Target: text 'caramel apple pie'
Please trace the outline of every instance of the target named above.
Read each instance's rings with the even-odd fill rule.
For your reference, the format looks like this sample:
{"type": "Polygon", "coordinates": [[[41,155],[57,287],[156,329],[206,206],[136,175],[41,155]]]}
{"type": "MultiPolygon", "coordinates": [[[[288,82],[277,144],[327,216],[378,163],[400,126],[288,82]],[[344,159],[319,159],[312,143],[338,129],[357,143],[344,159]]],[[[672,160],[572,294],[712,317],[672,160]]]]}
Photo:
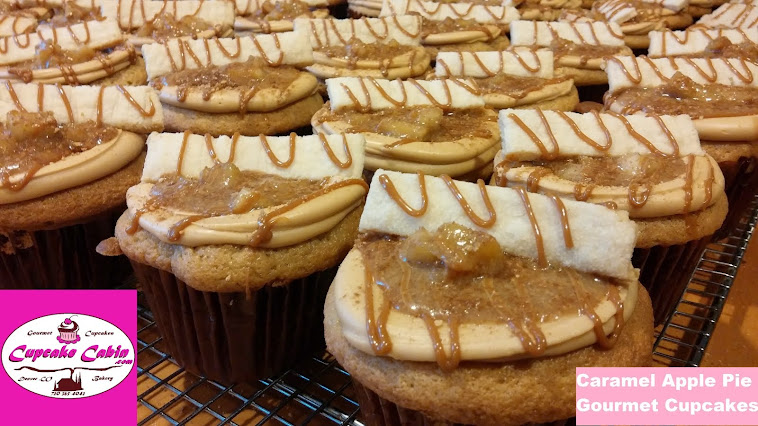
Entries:
{"type": "Polygon", "coordinates": [[[324,104],[316,90],[318,85],[316,77],[300,68],[313,63],[313,55],[307,36],[296,32],[274,33],[227,38],[199,39],[195,40],[175,39],[143,46],[143,54],[151,84],[158,90],[165,107],[166,130],[175,131],[189,130],[200,133],[210,133],[217,136],[237,132],[248,135],[275,134],[291,130],[308,124],[311,116],[324,104]]]}
{"type": "Polygon", "coordinates": [[[456,181],[447,176],[436,177],[377,170],[371,183],[355,246],[343,262],[328,293],[325,310],[325,332],[328,349],[359,385],[390,403],[434,421],[468,424],[520,424],[550,422],[571,417],[575,409],[575,365],[638,366],[649,365],[652,330],[651,304],[630,261],[637,230],[625,213],[590,204],[513,189],[456,181]],[[550,409],[537,409],[530,405],[535,391],[551,399],[550,409]],[[487,385],[487,392],[476,392],[475,387],[487,385]],[[423,391],[405,383],[423,384],[423,391]]]}
{"type": "Polygon", "coordinates": [[[477,177],[490,173],[494,156],[498,148],[499,135],[495,110],[485,108],[484,99],[473,80],[459,79],[425,80],[386,80],[347,77],[326,80],[330,100],[312,119],[313,128],[317,133],[334,134],[346,132],[363,134],[366,138],[366,170],[383,168],[407,172],[423,171],[427,174],[477,177]]]}
{"type": "Polygon", "coordinates": [[[596,22],[560,22],[514,21],[511,25],[511,43],[515,46],[525,46],[549,48],[554,53],[555,66],[554,70],[555,76],[567,76],[572,78],[577,86],[603,84],[607,83],[607,77],[601,69],[604,57],[612,55],[632,55],[631,50],[624,44],[624,37],[618,25],[614,23],[596,22]]]}
{"type": "Polygon", "coordinates": [[[577,91],[570,77],[555,77],[553,53],[547,49],[534,49],[530,47],[513,47],[503,51],[469,52],[440,52],[436,59],[435,74],[437,78],[462,77],[474,79],[481,92],[487,106],[498,109],[507,108],[532,108],[536,107],[553,110],[572,111],[579,101],[577,91]]]}
{"type": "Polygon", "coordinates": [[[314,63],[306,69],[321,79],[347,76],[383,78],[407,78],[422,75],[429,69],[430,57],[420,44],[421,30],[421,18],[413,16],[392,16],[392,17],[337,20],[333,19],[295,19],[295,31],[308,36],[313,50],[314,63]]]}

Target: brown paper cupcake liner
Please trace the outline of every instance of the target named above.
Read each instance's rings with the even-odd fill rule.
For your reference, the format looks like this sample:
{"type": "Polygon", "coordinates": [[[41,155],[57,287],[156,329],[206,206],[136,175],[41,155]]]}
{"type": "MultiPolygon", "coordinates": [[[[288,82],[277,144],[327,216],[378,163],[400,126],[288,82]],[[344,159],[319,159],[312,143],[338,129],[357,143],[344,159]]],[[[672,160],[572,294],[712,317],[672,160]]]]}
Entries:
{"type": "Polygon", "coordinates": [[[652,301],[655,325],[663,323],[675,308],[681,295],[686,287],[696,266],[705,248],[711,240],[712,236],[708,236],[682,245],[664,246],[657,246],[645,249],[637,248],[633,252],[632,262],[633,266],[640,269],[640,282],[648,291],[652,301]]]}
{"type": "Polygon", "coordinates": [[[94,217],[84,223],[51,230],[29,231],[18,230],[10,231],[0,230],[0,289],[83,289],[112,288],[123,283],[131,271],[128,261],[124,256],[105,257],[98,254],[95,249],[99,242],[112,236],[116,221],[123,209],[119,208],[118,213],[112,212],[94,217]]]}
{"type": "MultiPolygon", "coordinates": [[[[360,412],[359,417],[365,426],[464,426],[463,424],[444,421],[431,418],[419,411],[404,408],[390,401],[383,398],[368,388],[353,380],[353,385],[360,408],[360,412]]],[[[569,419],[549,423],[535,424],[532,425],[557,426],[562,426],[573,424],[573,419],[569,419]]]]}
{"type": "Polygon", "coordinates": [[[226,293],[198,291],[187,285],[171,273],[133,261],[132,265],[154,315],[156,323],[170,353],[181,366],[191,372],[225,384],[245,382],[250,383],[282,373],[304,358],[325,349],[323,330],[323,308],[326,293],[336,272],[334,268],[277,287],[265,286],[257,291],[226,293]]]}
{"type": "Polygon", "coordinates": [[[750,158],[742,157],[737,161],[719,164],[725,179],[725,191],[727,195],[729,206],[727,215],[722,226],[714,235],[714,239],[721,239],[728,235],[738,224],[743,213],[747,208],[757,191],[758,183],[758,173],[756,173],[757,164],[755,158],[750,158]]]}

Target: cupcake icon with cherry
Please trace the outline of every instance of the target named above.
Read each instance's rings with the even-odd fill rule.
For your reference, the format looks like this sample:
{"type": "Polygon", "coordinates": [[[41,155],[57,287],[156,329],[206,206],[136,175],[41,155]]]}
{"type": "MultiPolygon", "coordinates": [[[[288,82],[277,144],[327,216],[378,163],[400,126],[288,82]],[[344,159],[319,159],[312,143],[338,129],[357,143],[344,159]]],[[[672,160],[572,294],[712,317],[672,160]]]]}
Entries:
{"type": "Polygon", "coordinates": [[[78,324],[69,317],[64,320],[58,327],[59,335],[57,339],[60,343],[69,344],[77,343],[80,339],[78,332],[79,328],[78,324]]]}

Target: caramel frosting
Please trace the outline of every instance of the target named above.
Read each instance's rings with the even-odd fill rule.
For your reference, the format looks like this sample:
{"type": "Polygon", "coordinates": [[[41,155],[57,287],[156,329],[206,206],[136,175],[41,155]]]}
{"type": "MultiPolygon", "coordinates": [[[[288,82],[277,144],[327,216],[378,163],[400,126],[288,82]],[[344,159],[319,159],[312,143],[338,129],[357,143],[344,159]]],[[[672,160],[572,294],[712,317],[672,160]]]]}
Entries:
{"type": "Polygon", "coordinates": [[[439,52],[436,58],[435,75],[439,77],[463,77],[484,78],[499,74],[506,74],[521,77],[529,77],[550,78],[554,77],[553,68],[553,52],[547,49],[539,49],[535,50],[525,47],[516,47],[503,51],[463,52],[439,52]]]}
{"type": "Polygon", "coordinates": [[[651,59],[645,56],[636,57],[630,56],[615,56],[607,59],[605,67],[609,83],[609,92],[613,93],[619,90],[629,87],[654,87],[664,84],[678,73],[687,77],[700,84],[717,84],[758,87],[758,80],[754,76],[758,75],[758,65],[743,58],[690,58],[684,57],[651,59]]]}
{"type": "Polygon", "coordinates": [[[326,84],[332,112],[345,108],[368,111],[397,108],[403,106],[409,107],[427,105],[437,106],[446,110],[481,107],[485,105],[484,100],[477,91],[475,83],[470,80],[455,79],[435,80],[385,80],[351,77],[327,79],[326,84]]]}
{"type": "Polygon", "coordinates": [[[500,114],[502,149],[496,160],[500,165],[496,171],[497,180],[511,187],[522,187],[529,191],[606,205],[629,212],[630,217],[639,218],[664,217],[702,210],[714,204],[723,193],[724,181],[717,164],[701,149],[695,125],[688,116],[622,116],[614,113],[600,114],[595,112],[582,114],[535,110],[503,110],[500,114]],[[646,173],[644,160],[637,156],[653,156],[665,159],[682,159],[684,165],[680,173],[672,173],[655,181],[638,178],[628,185],[604,183],[598,178],[591,183],[564,178],[540,162],[581,157],[616,157],[621,170],[639,170],[642,177],[646,173]],[[528,163],[506,163],[516,161],[536,161],[536,164],[528,163]]]}
{"type": "Polygon", "coordinates": [[[11,174],[8,180],[10,187],[6,185],[0,185],[0,205],[27,201],[92,182],[116,172],[136,159],[144,149],[145,143],[142,136],[127,131],[118,131],[117,136],[113,139],[102,143],[86,151],[70,155],[42,167],[31,176],[27,176],[23,174],[11,174]],[[13,185],[20,185],[20,189],[14,189],[13,185]]]}
{"type": "Polygon", "coordinates": [[[706,27],[717,28],[737,28],[747,30],[758,28],[758,6],[751,4],[745,4],[725,3],[711,13],[700,18],[698,24],[706,27]]]}
{"type": "Polygon", "coordinates": [[[131,32],[154,21],[160,15],[167,14],[176,19],[180,19],[184,17],[195,17],[213,25],[231,28],[234,24],[235,16],[234,4],[229,1],[181,0],[101,0],[101,12],[104,17],[114,19],[118,22],[121,29],[127,32],[131,32]]]}
{"type": "Polygon", "coordinates": [[[312,48],[317,49],[333,46],[339,46],[347,44],[355,39],[367,44],[376,43],[387,43],[394,41],[402,45],[416,46],[420,45],[421,35],[421,18],[417,16],[392,16],[394,17],[350,19],[339,20],[335,19],[295,19],[294,24],[294,32],[303,32],[309,35],[312,48]]]}
{"type": "Polygon", "coordinates": [[[163,117],[161,105],[157,94],[152,88],[145,86],[72,86],[14,83],[7,81],[0,86],[0,116],[4,117],[10,111],[33,112],[51,112],[59,123],[76,123],[90,121],[135,132],[146,133],[163,129],[163,117]]]}
{"type": "Polygon", "coordinates": [[[66,51],[88,48],[98,50],[115,46],[123,42],[123,36],[118,26],[114,20],[107,20],[99,21],[95,20],[70,25],[63,27],[42,27],[35,32],[4,37],[0,37],[0,66],[15,64],[33,59],[37,56],[37,47],[43,42],[50,42],[66,51]]]}
{"type": "Polygon", "coordinates": [[[574,22],[513,21],[510,27],[510,38],[513,45],[518,45],[550,47],[554,40],[558,38],[582,45],[605,46],[625,46],[623,33],[617,24],[597,21],[585,22],[574,22]]]}
{"type": "Polygon", "coordinates": [[[653,31],[649,33],[650,41],[650,45],[648,51],[648,56],[654,58],[672,56],[697,55],[702,52],[704,47],[715,40],[722,37],[728,39],[732,44],[751,43],[758,44],[758,28],[750,30],[732,29],[721,28],[711,29],[699,27],[695,27],[682,31],[673,31],[669,30],[659,31],[653,31]]]}
{"type": "Polygon", "coordinates": [[[385,0],[380,16],[403,15],[418,15],[428,20],[439,21],[450,19],[456,20],[463,19],[485,24],[507,24],[514,20],[519,19],[519,11],[509,5],[495,6],[463,2],[453,3],[442,3],[419,0],[385,0]]]}
{"type": "MultiPolygon", "coordinates": [[[[162,241],[190,247],[217,244],[232,244],[274,248],[298,244],[328,231],[363,201],[367,188],[362,179],[364,138],[359,135],[307,136],[260,137],[226,136],[216,138],[185,133],[183,134],[152,134],[148,139],[148,151],[141,183],[127,191],[127,204],[135,224],[129,232],[135,232],[137,224],[162,241]],[[163,205],[151,197],[151,190],[165,177],[178,175],[185,179],[198,179],[206,168],[232,163],[240,172],[255,172],[287,179],[307,179],[321,182],[321,188],[285,204],[261,208],[234,210],[227,214],[199,215],[195,212],[163,205]]],[[[243,198],[252,194],[245,194],[243,190],[238,196],[243,198]]]]}
{"type": "MultiPolygon", "coordinates": [[[[636,304],[637,274],[630,261],[637,229],[624,212],[616,212],[586,203],[566,201],[523,191],[455,181],[447,177],[440,178],[379,170],[374,175],[359,229],[363,233],[412,238],[419,229],[432,231],[449,224],[485,234],[495,240],[505,254],[539,260],[540,265],[560,265],[567,279],[573,280],[579,270],[617,279],[607,281],[607,294],[593,301],[590,307],[581,290],[570,298],[577,297],[578,308],[536,315],[530,299],[546,300],[537,294],[545,291],[527,285],[516,277],[497,283],[519,286],[517,300],[501,300],[493,282],[482,285],[466,282],[466,292],[482,292],[482,303],[500,313],[477,321],[453,307],[454,300],[427,300],[416,306],[413,302],[423,288],[408,288],[414,268],[405,262],[402,282],[385,282],[402,300],[392,299],[389,291],[376,283],[377,277],[361,247],[353,249],[342,264],[332,285],[343,334],[351,345],[366,353],[411,361],[436,362],[445,370],[455,368],[460,361],[503,361],[561,354],[595,343],[610,346],[626,318],[630,316],[636,304]],[[513,305],[522,306],[509,315],[497,308],[513,305]]],[[[537,270],[523,271],[535,280],[548,273],[537,270]]],[[[424,270],[416,267],[416,274],[424,270]]]]}
{"type": "Polygon", "coordinates": [[[277,34],[253,35],[231,38],[220,38],[189,40],[179,39],[170,39],[165,42],[149,44],[142,47],[142,53],[145,60],[148,78],[152,79],[177,71],[227,65],[231,63],[245,62],[251,57],[263,58],[270,66],[291,65],[300,67],[313,64],[313,52],[306,34],[299,32],[286,32],[277,34]]]}
{"type": "Polygon", "coordinates": [[[15,13],[17,14],[10,14],[0,15],[0,36],[11,36],[31,32],[36,28],[38,22],[37,18],[30,14],[28,15],[15,13]]]}

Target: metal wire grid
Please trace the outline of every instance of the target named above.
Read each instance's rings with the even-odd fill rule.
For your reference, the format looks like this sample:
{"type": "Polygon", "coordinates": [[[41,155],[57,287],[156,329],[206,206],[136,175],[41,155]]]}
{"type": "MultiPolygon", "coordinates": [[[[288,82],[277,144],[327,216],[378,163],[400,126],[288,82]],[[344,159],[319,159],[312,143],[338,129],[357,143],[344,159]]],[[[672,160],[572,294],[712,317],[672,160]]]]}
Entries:
{"type": "MultiPolygon", "coordinates": [[[[262,380],[256,385],[224,386],[188,372],[178,366],[164,348],[151,312],[141,303],[138,308],[138,424],[219,424],[223,425],[260,424],[273,420],[283,425],[320,424],[362,425],[356,418],[359,408],[352,394],[349,374],[328,354],[306,360],[298,367],[272,379],[262,380]]],[[[708,246],[674,312],[664,324],[655,342],[653,358],[657,363],[674,366],[698,366],[701,360],[758,219],[758,195],[753,201],[739,225],[729,236],[708,246]]]]}
{"type": "Polygon", "coordinates": [[[692,276],[689,284],[683,293],[674,312],[665,322],[655,342],[653,357],[656,363],[671,366],[699,366],[717,322],[720,316],[726,299],[734,280],[750,239],[755,229],[758,218],[758,195],[756,195],[737,226],[725,238],[712,243],[708,246],[692,276]]]}

